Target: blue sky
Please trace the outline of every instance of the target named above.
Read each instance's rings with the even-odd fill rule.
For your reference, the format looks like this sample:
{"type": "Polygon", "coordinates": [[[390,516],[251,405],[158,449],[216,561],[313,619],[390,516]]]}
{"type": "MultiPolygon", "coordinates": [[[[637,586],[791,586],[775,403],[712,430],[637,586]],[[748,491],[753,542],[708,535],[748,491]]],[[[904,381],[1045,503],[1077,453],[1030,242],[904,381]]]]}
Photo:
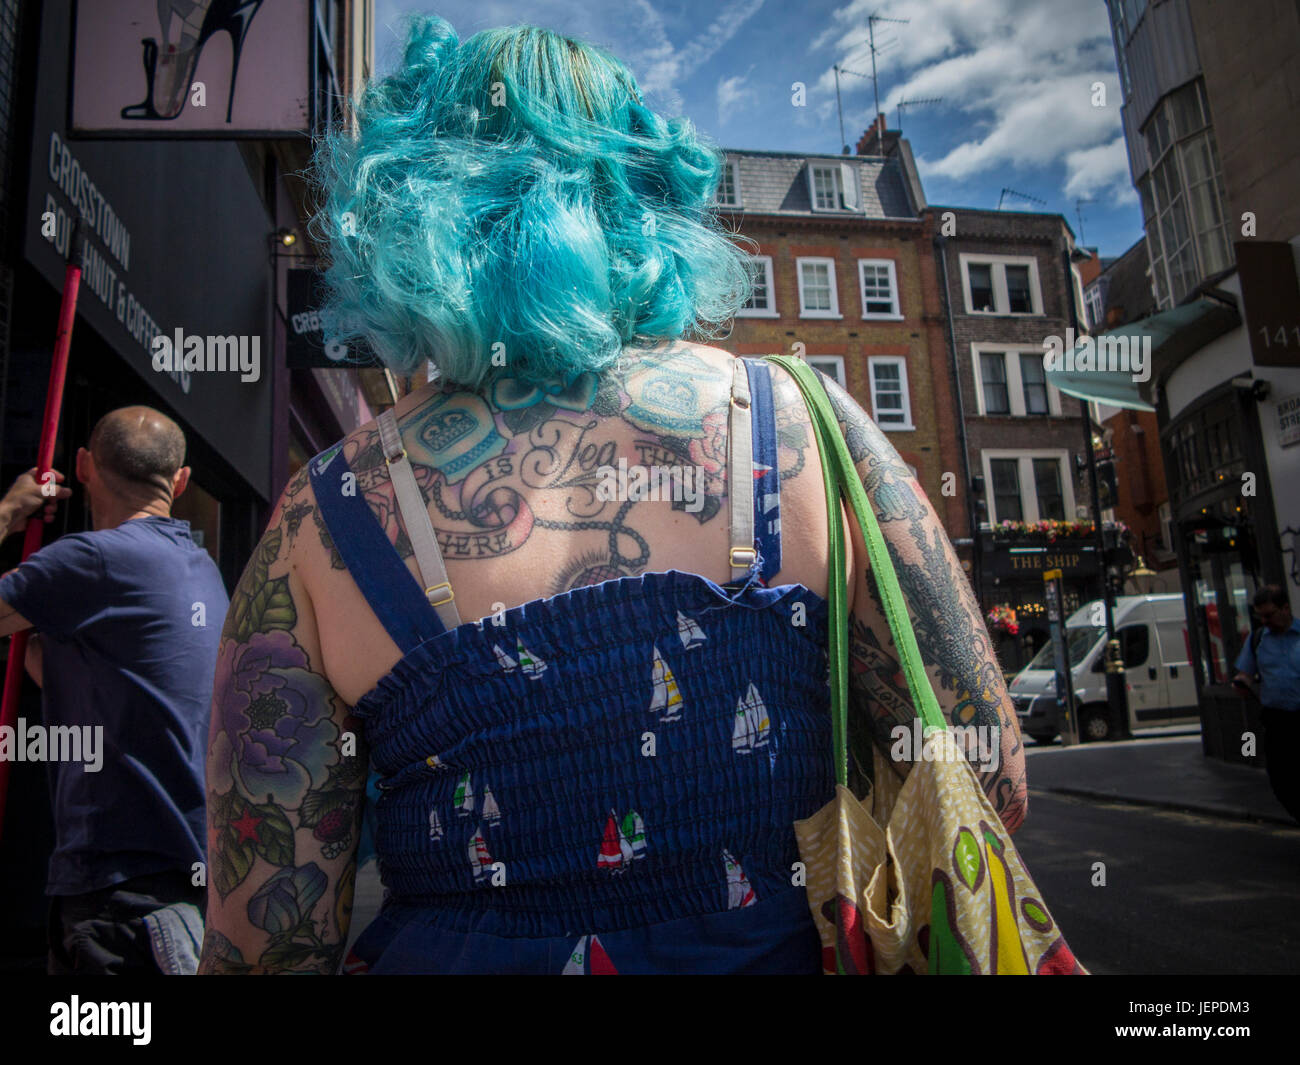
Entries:
{"type": "MultiPolygon", "coordinates": [[[[869,74],[868,15],[876,14],[909,21],[876,24],[880,99],[891,129],[899,126],[898,101],[940,97],[938,104],[903,108],[902,129],[913,148],[929,203],[995,209],[1004,187],[1045,201],[1045,205],[1008,194],[1003,208],[1061,212],[1078,235],[1077,200],[1082,200],[1083,243],[1117,257],[1143,234],[1122,138],[1118,79],[1104,0],[795,0],[528,0],[377,0],[376,59],[380,72],[391,69],[400,54],[401,15],[416,11],[442,15],[464,39],[481,29],[526,22],[602,44],[628,63],[652,106],[664,113],[686,115],[725,148],[834,153],[840,148],[833,65],[869,74]],[[806,107],[791,105],[794,82],[806,85],[806,107]]],[[[853,146],[873,114],[871,79],[841,73],[845,137],[853,146]]]]}

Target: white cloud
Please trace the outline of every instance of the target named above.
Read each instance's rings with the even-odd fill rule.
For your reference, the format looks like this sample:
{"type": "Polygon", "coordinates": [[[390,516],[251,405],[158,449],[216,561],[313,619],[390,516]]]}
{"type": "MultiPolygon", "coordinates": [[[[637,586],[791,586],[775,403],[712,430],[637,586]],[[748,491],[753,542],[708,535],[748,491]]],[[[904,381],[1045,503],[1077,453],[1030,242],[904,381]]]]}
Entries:
{"type": "MultiPolygon", "coordinates": [[[[920,152],[916,161],[923,175],[960,180],[993,170],[1064,163],[1069,177],[1066,191],[1118,189],[1128,181],[1127,166],[1117,169],[1116,150],[1123,156],[1119,110],[1120,95],[1105,6],[1097,0],[903,0],[880,5],[878,0],[852,0],[831,15],[831,26],[814,41],[814,47],[829,52],[842,67],[867,73],[871,68],[866,19],[874,10],[907,23],[876,23],[877,65],[882,93],[881,106],[895,125],[900,100],[943,97],[929,113],[959,111],[962,122],[960,140],[938,154],[920,152]],[[1108,107],[1092,107],[1092,85],[1099,80],[1106,85],[1108,107]]],[[[842,81],[860,95],[865,84],[870,112],[870,82],[852,78],[842,81]]],[[[818,81],[819,90],[834,92],[834,74],[828,68],[818,81]]]]}
{"type": "Polygon", "coordinates": [[[1126,147],[1122,135],[1108,143],[1091,148],[1068,153],[1065,159],[1068,176],[1064,189],[1065,194],[1072,198],[1097,199],[1102,195],[1108,195],[1114,204],[1129,204],[1137,202],[1138,197],[1131,183],[1126,147]]]}
{"type": "Polygon", "coordinates": [[[739,105],[756,100],[756,94],[752,86],[747,85],[748,73],[719,79],[716,89],[718,120],[719,126],[725,124],[734,114],[739,105]]]}

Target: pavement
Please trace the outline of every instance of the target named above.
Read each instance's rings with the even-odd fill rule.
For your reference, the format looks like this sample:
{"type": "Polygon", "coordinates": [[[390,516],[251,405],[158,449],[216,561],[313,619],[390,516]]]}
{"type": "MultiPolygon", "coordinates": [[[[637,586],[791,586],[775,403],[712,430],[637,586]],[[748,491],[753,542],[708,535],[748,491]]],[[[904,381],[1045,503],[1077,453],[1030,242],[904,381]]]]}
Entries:
{"type": "Polygon", "coordinates": [[[1027,774],[1031,795],[1038,790],[1103,801],[1126,802],[1233,820],[1274,823],[1297,828],[1297,824],[1272,794],[1265,769],[1246,765],[1231,764],[1203,756],[1199,729],[1192,735],[1165,736],[1065,747],[1025,743],[1027,774]]]}

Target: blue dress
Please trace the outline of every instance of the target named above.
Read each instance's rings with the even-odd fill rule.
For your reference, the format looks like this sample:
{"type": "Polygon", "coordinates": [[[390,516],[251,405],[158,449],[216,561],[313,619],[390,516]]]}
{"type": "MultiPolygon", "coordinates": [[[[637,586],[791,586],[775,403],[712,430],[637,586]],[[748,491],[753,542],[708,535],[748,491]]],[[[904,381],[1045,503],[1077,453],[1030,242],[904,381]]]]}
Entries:
{"type": "Polygon", "coordinates": [[[743,579],[723,585],[684,571],[650,572],[578,588],[446,630],[361,496],[324,490],[348,469],[341,448],[329,449],[310,463],[322,518],[350,572],[405,656],[353,708],[363,725],[380,796],[374,808],[375,841],[386,897],[380,913],[356,942],[347,970],[382,973],[821,973],[821,949],[802,885],[793,821],[813,814],[833,796],[827,657],[827,603],[801,584],[767,586],[780,567],[779,477],[770,369],[762,360],[746,360],[754,453],[732,469],[754,478],[756,558],[743,579]]]}

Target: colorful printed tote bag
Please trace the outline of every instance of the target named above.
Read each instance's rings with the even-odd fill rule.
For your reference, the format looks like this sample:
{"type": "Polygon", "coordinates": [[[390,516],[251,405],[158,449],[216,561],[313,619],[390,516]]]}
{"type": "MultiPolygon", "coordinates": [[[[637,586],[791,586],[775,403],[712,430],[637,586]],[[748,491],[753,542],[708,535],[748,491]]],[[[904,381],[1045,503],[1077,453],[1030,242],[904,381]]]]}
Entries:
{"type": "Polygon", "coordinates": [[[837,502],[843,495],[857,517],[922,730],[924,749],[901,781],[875,746],[873,786],[861,801],[848,786],[848,650],[847,591],[842,577],[830,581],[828,596],[831,615],[830,662],[836,797],[811,817],[795,824],[811,913],[821,936],[827,972],[845,974],[1083,974],[968,761],[946,725],[926,674],[897,578],[873,509],[858,478],[825,390],[807,365],[793,356],[769,357],[795,378],[809,407],[821,457],[830,516],[831,575],[844,574],[845,549],[837,502]]]}

